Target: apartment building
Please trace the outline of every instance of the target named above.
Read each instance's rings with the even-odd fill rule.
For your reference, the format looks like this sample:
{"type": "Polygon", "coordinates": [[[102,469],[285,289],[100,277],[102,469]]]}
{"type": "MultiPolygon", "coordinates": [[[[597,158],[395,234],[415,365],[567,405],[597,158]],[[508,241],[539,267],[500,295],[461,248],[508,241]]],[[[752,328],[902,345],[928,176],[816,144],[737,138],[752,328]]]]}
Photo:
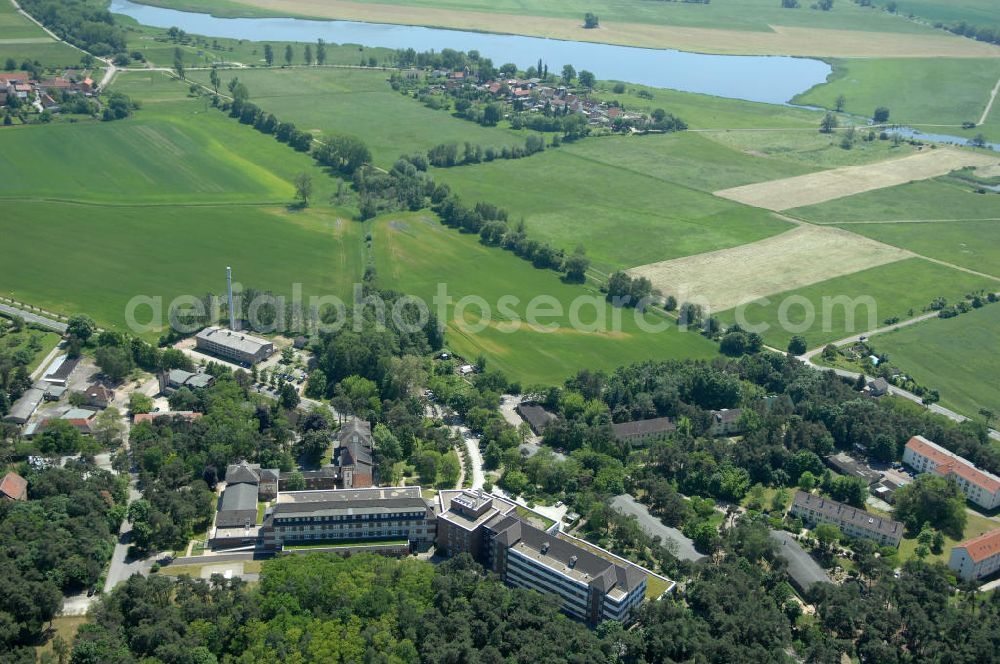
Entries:
{"type": "Polygon", "coordinates": [[[870,539],[880,545],[898,547],[904,531],[903,524],[833,500],[797,490],[789,513],[799,518],[810,527],[820,524],[831,524],[837,526],[847,537],[870,539]]]}
{"type": "Polygon", "coordinates": [[[975,581],[991,575],[1000,570],[1000,529],[996,529],[978,537],[966,541],[956,545],[952,549],[948,565],[958,576],[967,581],[975,581]]]}
{"type": "Polygon", "coordinates": [[[260,534],[264,548],[279,550],[287,546],[401,540],[410,545],[430,544],[434,540],[436,529],[434,510],[421,496],[420,487],[375,487],[360,489],[280,492],[274,505],[266,512],[260,534]]]}
{"type": "Polygon", "coordinates": [[[903,462],[919,473],[931,472],[939,476],[954,479],[969,501],[986,510],[992,510],[1000,505],[1000,477],[979,469],[969,461],[947,450],[922,436],[918,435],[912,437],[904,447],[903,462]]]}
{"type": "Polygon", "coordinates": [[[466,552],[496,573],[508,584],[559,596],[564,613],[592,625],[607,620],[629,621],[633,611],[645,598],[647,576],[644,570],[625,561],[616,563],[559,536],[557,529],[542,530],[533,526],[517,515],[515,504],[503,498],[470,491],[444,491],[439,494],[438,549],[450,555],[466,552]]]}

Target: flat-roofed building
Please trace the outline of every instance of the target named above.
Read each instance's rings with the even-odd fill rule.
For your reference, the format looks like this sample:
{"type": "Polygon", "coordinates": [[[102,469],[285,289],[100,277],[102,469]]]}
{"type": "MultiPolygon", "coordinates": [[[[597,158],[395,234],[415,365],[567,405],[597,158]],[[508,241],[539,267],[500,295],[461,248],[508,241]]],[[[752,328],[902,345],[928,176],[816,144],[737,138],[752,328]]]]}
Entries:
{"type": "Polygon", "coordinates": [[[434,509],[422,498],[420,487],[374,487],[361,489],[280,492],[276,503],[268,509],[260,532],[264,547],[279,550],[287,546],[318,544],[344,544],[394,540],[401,540],[415,546],[433,543],[436,527],[434,509]]]}
{"type": "Polygon", "coordinates": [[[881,545],[898,547],[904,531],[903,524],[833,500],[801,491],[796,491],[790,513],[799,518],[811,527],[820,524],[831,524],[837,526],[847,537],[870,539],[881,545]]]}
{"type": "Polygon", "coordinates": [[[954,571],[963,579],[967,581],[975,581],[991,575],[1000,570],[1000,529],[996,529],[980,536],[955,545],[952,549],[948,565],[954,571]]]}
{"type": "Polygon", "coordinates": [[[595,625],[605,620],[614,620],[626,623],[631,619],[633,609],[644,601],[647,583],[646,573],[634,566],[616,564],[585,549],[532,526],[519,518],[508,516],[491,526],[486,526],[487,536],[488,566],[510,585],[558,595],[564,612],[591,625],[595,625]]]}
{"type": "Polygon", "coordinates": [[[486,533],[484,526],[488,523],[494,523],[516,512],[516,504],[502,497],[471,490],[442,490],[438,495],[437,537],[436,544],[439,550],[445,551],[449,555],[468,553],[478,560],[485,560],[488,556],[485,546],[486,533]]]}
{"type": "Polygon", "coordinates": [[[200,331],[196,336],[196,347],[200,350],[243,365],[253,365],[271,356],[275,352],[273,343],[264,339],[247,334],[215,326],[211,326],[200,331]]]}
{"type": "Polygon", "coordinates": [[[909,440],[904,449],[903,462],[919,473],[931,472],[939,476],[954,479],[969,501],[989,511],[1000,506],[1000,477],[980,469],[967,460],[951,452],[920,435],[916,435],[909,440]]]}

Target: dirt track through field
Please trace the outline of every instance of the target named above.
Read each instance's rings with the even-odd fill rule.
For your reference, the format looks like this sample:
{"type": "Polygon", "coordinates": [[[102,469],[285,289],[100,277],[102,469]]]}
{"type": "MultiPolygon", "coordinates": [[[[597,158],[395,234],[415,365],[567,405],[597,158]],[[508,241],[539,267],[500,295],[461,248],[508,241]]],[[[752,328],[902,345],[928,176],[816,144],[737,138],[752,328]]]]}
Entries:
{"type": "Polygon", "coordinates": [[[715,312],[728,310],[744,302],[809,285],[862,270],[912,257],[910,252],[839,229],[805,224],[776,236],[734,248],[640,266],[627,271],[634,276],[645,276],[666,295],[673,295],[681,302],[698,302],[715,312]]]}
{"type": "Polygon", "coordinates": [[[817,204],[861,193],[940,176],[967,166],[985,167],[997,164],[1000,158],[969,151],[950,149],[925,149],[920,153],[899,159],[888,160],[860,166],[851,166],[737,187],[713,192],[718,196],[764,209],[779,211],[817,204]]]}
{"type": "Polygon", "coordinates": [[[934,34],[891,33],[778,26],[771,26],[771,32],[608,22],[602,21],[599,29],[587,30],[582,27],[582,16],[578,19],[509,14],[377,3],[367,3],[336,0],[237,0],[238,3],[288,15],[449,28],[655,48],[667,48],[710,53],[848,57],[1000,57],[1000,47],[944,33],[934,34]]]}

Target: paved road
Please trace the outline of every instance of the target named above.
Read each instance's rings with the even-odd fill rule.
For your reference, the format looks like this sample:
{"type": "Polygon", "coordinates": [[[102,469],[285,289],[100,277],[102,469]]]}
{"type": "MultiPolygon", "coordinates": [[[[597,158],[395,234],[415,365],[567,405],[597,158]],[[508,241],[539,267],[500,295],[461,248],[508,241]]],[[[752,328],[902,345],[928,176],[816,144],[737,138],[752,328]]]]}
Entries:
{"type": "Polygon", "coordinates": [[[772,530],[770,534],[772,539],[779,542],[778,554],[788,565],[789,575],[793,577],[798,585],[805,589],[817,583],[833,583],[823,569],[799,544],[792,534],[782,530],[772,530]]]}
{"type": "Polygon", "coordinates": [[[996,98],[996,97],[1000,91],[1000,80],[999,78],[991,93],[988,102],[977,124],[982,126],[986,122],[996,98]]]}
{"type": "Polygon", "coordinates": [[[463,430],[463,439],[468,451],[472,467],[472,489],[482,489],[485,479],[483,471],[483,461],[480,449],[480,438],[473,436],[470,431],[467,435],[467,428],[463,426],[459,429],[463,430]]]}
{"type": "Polygon", "coordinates": [[[17,316],[23,319],[27,322],[42,326],[62,334],[66,332],[67,328],[67,324],[45,316],[37,314],[12,306],[5,304],[0,304],[0,312],[11,315],[17,316]]]}
{"type": "Polygon", "coordinates": [[[199,565],[242,561],[270,559],[274,554],[250,550],[231,553],[225,553],[175,558],[169,565],[199,565]]]}
{"type": "Polygon", "coordinates": [[[676,528],[666,526],[661,520],[650,514],[646,506],[639,503],[629,493],[613,497],[611,504],[613,508],[627,515],[635,516],[643,530],[652,537],[658,536],[663,541],[673,542],[676,546],[676,554],[678,558],[694,562],[704,560],[707,556],[696,551],[693,541],[676,528]]]}
{"type": "MultiPolygon", "coordinates": [[[[147,575],[156,557],[156,555],[143,559],[128,560],[127,556],[131,538],[132,524],[126,519],[120,528],[119,535],[107,574],[104,589],[105,594],[109,592],[120,583],[126,580],[134,574],[140,574],[147,575]]],[[[135,480],[133,477],[129,487],[129,504],[142,496],[135,486],[135,480]]]]}

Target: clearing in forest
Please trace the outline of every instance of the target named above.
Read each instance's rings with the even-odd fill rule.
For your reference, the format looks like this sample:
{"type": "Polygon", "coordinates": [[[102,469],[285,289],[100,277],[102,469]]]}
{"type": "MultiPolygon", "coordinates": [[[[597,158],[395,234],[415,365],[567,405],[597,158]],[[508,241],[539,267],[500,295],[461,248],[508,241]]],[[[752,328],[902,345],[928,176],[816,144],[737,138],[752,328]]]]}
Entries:
{"type": "Polygon", "coordinates": [[[983,167],[998,164],[997,157],[970,151],[950,149],[926,149],[919,153],[908,157],[859,166],[852,166],[716,191],[714,195],[757,207],[777,211],[812,205],[861,193],[940,176],[968,166],[983,167]]]}
{"type": "Polygon", "coordinates": [[[803,225],[779,235],[733,248],[636,267],[628,271],[631,275],[646,277],[665,295],[674,295],[679,301],[700,303],[712,312],[724,311],[754,299],[794,289],[910,257],[912,253],[843,230],[809,225],[803,225]]]}

